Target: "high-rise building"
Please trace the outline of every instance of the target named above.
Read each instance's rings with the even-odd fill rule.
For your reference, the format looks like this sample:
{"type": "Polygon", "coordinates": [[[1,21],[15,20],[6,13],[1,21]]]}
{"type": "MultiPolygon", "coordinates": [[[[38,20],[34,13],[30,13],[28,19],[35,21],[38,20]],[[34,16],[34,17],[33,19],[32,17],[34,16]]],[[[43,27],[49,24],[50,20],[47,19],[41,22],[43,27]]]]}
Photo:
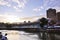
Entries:
{"type": "Polygon", "coordinates": [[[51,8],[47,10],[47,18],[49,18],[55,21],[56,21],[56,10],[51,8]]]}
{"type": "Polygon", "coordinates": [[[57,19],[57,24],[60,24],[60,12],[58,12],[56,13],[57,19]]]}

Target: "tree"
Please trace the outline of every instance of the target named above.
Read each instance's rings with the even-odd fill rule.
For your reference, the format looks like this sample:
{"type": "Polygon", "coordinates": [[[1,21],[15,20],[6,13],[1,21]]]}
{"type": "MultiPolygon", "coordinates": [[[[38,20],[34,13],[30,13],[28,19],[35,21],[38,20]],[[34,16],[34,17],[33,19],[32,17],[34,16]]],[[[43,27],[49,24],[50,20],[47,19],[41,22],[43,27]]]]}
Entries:
{"type": "MultiPolygon", "coordinates": [[[[47,25],[48,24],[48,20],[47,19],[43,17],[44,18],[39,19],[40,23],[41,30],[42,28],[44,30],[44,25],[47,25]]],[[[46,40],[45,35],[45,31],[44,31],[40,30],[43,31],[39,33],[39,38],[41,35],[40,33],[42,33],[42,38],[44,40],[46,40]]]]}
{"type": "Polygon", "coordinates": [[[43,17],[43,18],[40,19],[40,27],[43,28],[45,24],[46,26],[48,24],[48,20],[47,19],[43,17]]]}
{"type": "Polygon", "coordinates": [[[50,23],[51,26],[57,23],[53,20],[51,20],[50,23]]]}
{"type": "Polygon", "coordinates": [[[7,23],[5,25],[7,29],[10,29],[12,27],[11,24],[7,23]]]}

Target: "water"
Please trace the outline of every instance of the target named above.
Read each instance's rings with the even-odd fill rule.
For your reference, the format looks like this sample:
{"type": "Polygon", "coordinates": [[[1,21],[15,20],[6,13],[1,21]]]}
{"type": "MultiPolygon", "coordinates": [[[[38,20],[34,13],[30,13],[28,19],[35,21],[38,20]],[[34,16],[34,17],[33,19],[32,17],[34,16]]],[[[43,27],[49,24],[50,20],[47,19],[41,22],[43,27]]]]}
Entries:
{"type": "Polygon", "coordinates": [[[37,34],[27,33],[23,31],[19,31],[13,30],[0,30],[1,33],[2,31],[3,36],[6,32],[8,35],[7,36],[8,40],[38,40],[38,35],[37,34]]]}

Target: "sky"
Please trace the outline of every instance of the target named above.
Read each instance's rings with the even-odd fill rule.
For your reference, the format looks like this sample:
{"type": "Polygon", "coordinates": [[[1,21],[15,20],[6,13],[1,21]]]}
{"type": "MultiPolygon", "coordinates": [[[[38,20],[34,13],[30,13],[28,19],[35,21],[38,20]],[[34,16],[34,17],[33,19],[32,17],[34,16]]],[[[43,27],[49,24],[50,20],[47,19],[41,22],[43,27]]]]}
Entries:
{"type": "Polygon", "coordinates": [[[45,17],[46,17],[46,10],[50,8],[53,8],[57,10],[57,12],[60,11],[60,3],[59,5],[60,1],[60,0],[0,0],[0,22],[17,22],[30,21],[28,20],[33,21],[34,21],[38,19],[38,18],[45,17]]]}

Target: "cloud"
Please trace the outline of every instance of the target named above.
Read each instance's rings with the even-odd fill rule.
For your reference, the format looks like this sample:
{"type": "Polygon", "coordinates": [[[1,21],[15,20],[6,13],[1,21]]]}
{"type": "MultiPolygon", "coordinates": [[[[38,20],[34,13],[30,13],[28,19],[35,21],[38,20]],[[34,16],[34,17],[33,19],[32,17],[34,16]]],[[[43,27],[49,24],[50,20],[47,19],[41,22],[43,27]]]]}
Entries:
{"type": "Polygon", "coordinates": [[[43,8],[43,6],[39,6],[41,7],[34,8],[33,11],[36,12],[40,12],[43,8]]]}
{"type": "Polygon", "coordinates": [[[12,7],[10,6],[12,5],[8,4],[5,6],[12,7]]]}
{"type": "Polygon", "coordinates": [[[28,21],[26,22],[30,21],[33,22],[38,20],[39,18],[44,17],[44,15],[42,16],[43,15],[37,16],[30,17],[26,17],[22,18],[24,17],[19,18],[17,15],[13,15],[6,13],[4,14],[0,14],[0,22],[6,22],[4,23],[8,22],[12,23],[13,22],[21,22],[28,21]]]}
{"type": "Polygon", "coordinates": [[[52,7],[50,8],[55,7],[59,7],[60,6],[59,1],[60,3],[60,0],[43,0],[43,5],[42,5],[44,8],[45,9],[49,7],[49,8],[52,7]]]}
{"type": "Polygon", "coordinates": [[[40,8],[37,8],[33,9],[33,11],[37,12],[41,11],[40,8]]]}
{"type": "Polygon", "coordinates": [[[33,17],[35,18],[30,17],[26,17],[24,18],[20,18],[20,20],[28,22],[29,21],[33,22],[37,20],[37,18],[33,17]]]}
{"type": "Polygon", "coordinates": [[[6,22],[4,23],[9,22],[11,23],[16,22],[20,22],[19,18],[17,16],[5,14],[0,14],[0,22],[6,22]]]}
{"type": "Polygon", "coordinates": [[[17,16],[5,14],[0,14],[0,22],[6,22],[4,23],[9,22],[11,23],[16,22],[21,22],[28,21],[26,22],[30,21],[33,22],[38,20],[38,19],[42,17],[43,16],[35,16],[31,17],[19,18],[17,16]]]}
{"type": "Polygon", "coordinates": [[[54,8],[58,10],[59,12],[60,10],[60,3],[59,5],[60,1],[60,0],[43,0],[42,5],[33,9],[33,11],[38,12],[42,11],[45,10],[45,11],[50,8],[54,8]],[[44,10],[42,10],[42,9],[43,9],[44,10]]]}
{"type": "Polygon", "coordinates": [[[46,7],[50,4],[50,6],[56,3],[56,0],[43,0],[43,6],[46,7]]]}
{"type": "Polygon", "coordinates": [[[5,0],[0,0],[0,5],[6,6],[4,5],[9,5],[8,2],[4,1],[5,0]]]}
{"type": "Polygon", "coordinates": [[[22,10],[25,6],[27,4],[28,0],[7,0],[6,2],[5,0],[0,0],[0,5],[2,5],[2,6],[7,6],[7,7],[10,7],[18,11],[22,10]],[[13,4],[16,3],[16,4],[13,4]],[[17,5],[16,5],[17,4],[17,5]]]}
{"type": "Polygon", "coordinates": [[[24,8],[26,4],[28,1],[29,0],[11,0],[14,2],[18,4],[17,7],[22,8],[24,8]]]}
{"type": "Polygon", "coordinates": [[[60,12],[60,7],[51,7],[55,9],[56,9],[57,12],[60,12]]]}
{"type": "Polygon", "coordinates": [[[12,7],[17,10],[18,8],[15,6],[12,7]]]}
{"type": "Polygon", "coordinates": [[[36,16],[28,17],[20,18],[20,20],[27,21],[28,22],[29,21],[33,22],[36,21],[42,17],[45,17],[41,15],[42,16],[36,16]]]}

